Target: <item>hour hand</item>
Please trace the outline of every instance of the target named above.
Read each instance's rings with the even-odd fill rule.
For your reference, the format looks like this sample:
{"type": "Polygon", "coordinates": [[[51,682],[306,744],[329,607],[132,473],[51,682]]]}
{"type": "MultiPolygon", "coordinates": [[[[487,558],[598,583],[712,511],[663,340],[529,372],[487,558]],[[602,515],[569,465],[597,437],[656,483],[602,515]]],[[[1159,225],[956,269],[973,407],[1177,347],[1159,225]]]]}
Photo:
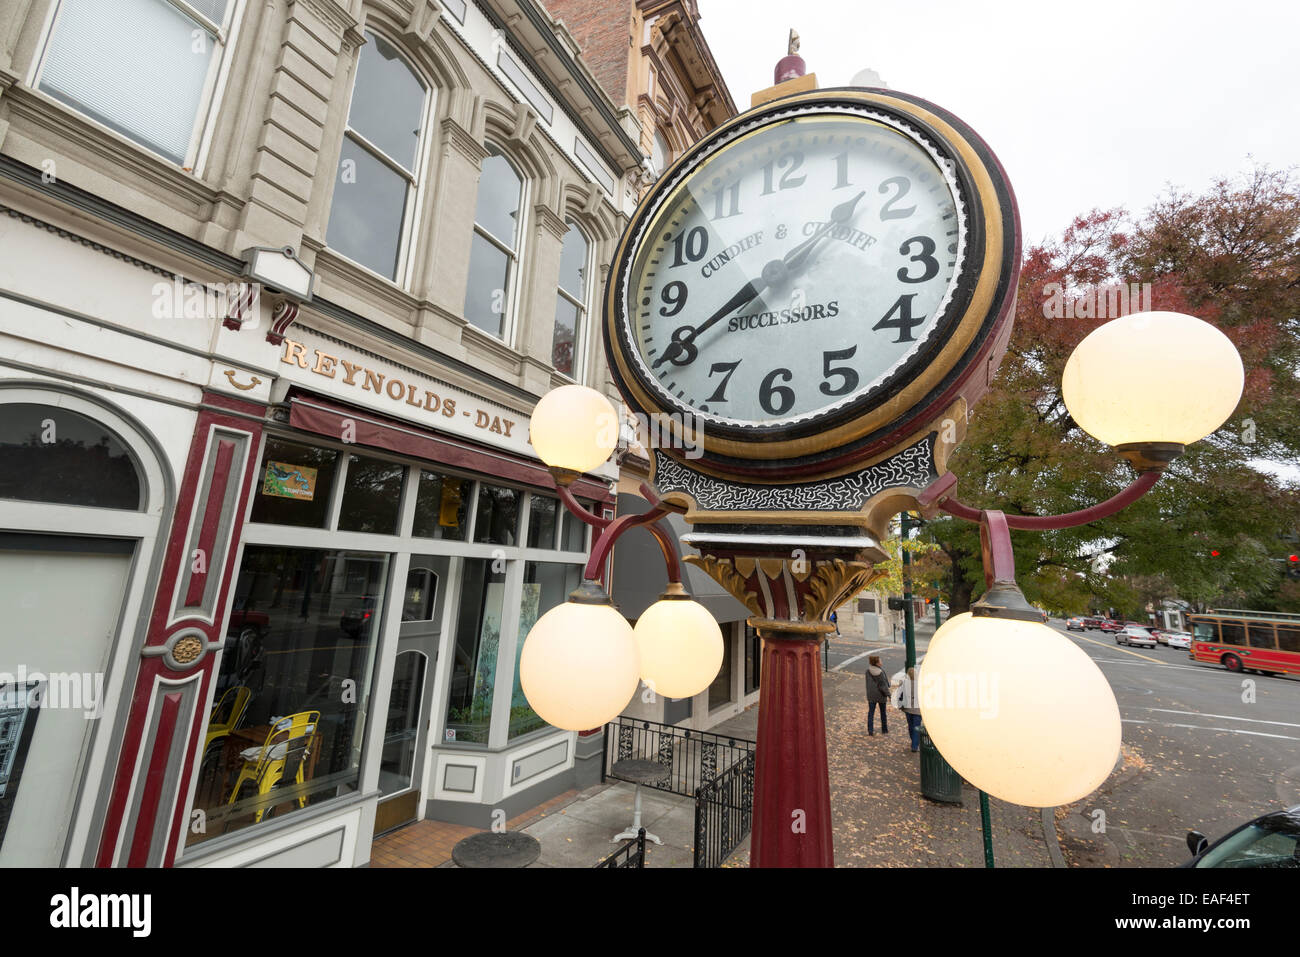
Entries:
{"type": "Polygon", "coordinates": [[[707,319],[697,327],[683,326],[674,332],[674,337],[661,356],[652,364],[652,368],[657,368],[665,362],[673,361],[689,349],[696,338],[710,327],[759,295],[767,284],[762,278],[749,282],[707,319]]]}

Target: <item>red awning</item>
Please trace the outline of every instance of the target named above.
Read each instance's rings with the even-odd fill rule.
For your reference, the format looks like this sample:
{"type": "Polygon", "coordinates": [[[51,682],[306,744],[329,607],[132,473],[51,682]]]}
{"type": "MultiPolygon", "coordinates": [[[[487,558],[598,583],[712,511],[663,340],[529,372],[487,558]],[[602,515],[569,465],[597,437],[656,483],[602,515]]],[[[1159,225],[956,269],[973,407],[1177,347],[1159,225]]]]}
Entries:
{"type": "MultiPolygon", "coordinates": [[[[292,427],[337,439],[344,434],[344,419],[351,420],[356,444],[385,450],[408,457],[422,459],[452,468],[484,474],[550,491],[556,487],[545,465],[507,452],[481,447],[407,423],[309,395],[290,396],[291,406],[289,423],[292,427]]],[[[615,497],[605,484],[580,478],[570,487],[574,495],[611,504],[615,497]]]]}

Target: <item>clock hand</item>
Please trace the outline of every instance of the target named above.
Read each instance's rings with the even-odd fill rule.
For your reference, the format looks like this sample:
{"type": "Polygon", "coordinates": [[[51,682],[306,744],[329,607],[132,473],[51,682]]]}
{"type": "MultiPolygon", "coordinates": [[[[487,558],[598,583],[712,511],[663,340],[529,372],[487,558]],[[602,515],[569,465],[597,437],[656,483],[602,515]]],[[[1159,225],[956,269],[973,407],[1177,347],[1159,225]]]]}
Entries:
{"type": "MultiPolygon", "coordinates": [[[[674,332],[672,341],[661,356],[652,364],[652,368],[657,368],[665,362],[677,358],[698,335],[734,311],[758,296],[767,285],[765,279],[761,278],[749,282],[711,316],[697,327],[683,326],[674,332]]],[[[764,276],[768,268],[764,267],[764,276]]]]}
{"type": "Polygon", "coordinates": [[[852,217],[857,204],[865,194],[864,190],[856,196],[839,204],[832,210],[828,221],[820,226],[813,236],[788,252],[781,262],[783,269],[782,278],[787,278],[801,269],[808,261],[814,248],[834,227],[846,224],[852,217]]]}
{"type": "Polygon", "coordinates": [[[830,230],[849,221],[857,204],[865,194],[863,190],[856,196],[837,205],[831,212],[828,221],[822,224],[814,235],[789,251],[782,259],[769,261],[763,268],[760,279],[752,280],[705,321],[696,327],[683,326],[675,330],[672,340],[661,356],[651,366],[656,369],[665,362],[673,360],[680,356],[697,337],[720,320],[758,296],[765,289],[792,276],[805,265],[815,247],[830,230]]]}

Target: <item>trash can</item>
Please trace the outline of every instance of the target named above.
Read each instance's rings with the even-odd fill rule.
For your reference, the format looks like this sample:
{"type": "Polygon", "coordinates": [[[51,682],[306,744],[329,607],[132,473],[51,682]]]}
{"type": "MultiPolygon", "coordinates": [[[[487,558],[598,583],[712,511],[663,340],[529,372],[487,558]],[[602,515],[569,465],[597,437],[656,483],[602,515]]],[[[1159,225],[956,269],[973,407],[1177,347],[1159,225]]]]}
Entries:
{"type": "Polygon", "coordinates": [[[963,779],[943,757],[922,725],[919,729],[920,747],[920,772],[921,790],[924,797],[933,801],[960,805],[963,779]]]}

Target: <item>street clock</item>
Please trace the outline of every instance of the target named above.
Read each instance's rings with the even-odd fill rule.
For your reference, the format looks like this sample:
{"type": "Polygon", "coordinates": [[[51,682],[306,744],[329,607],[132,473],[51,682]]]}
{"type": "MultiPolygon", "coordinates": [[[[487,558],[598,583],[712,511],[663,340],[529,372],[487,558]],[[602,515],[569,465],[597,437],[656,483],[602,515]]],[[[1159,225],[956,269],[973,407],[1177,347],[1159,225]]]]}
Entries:
{"type": "Polygon", "coordinates": [[[840,89],[789,96],[740,116],[704,138],[670,167],[639,205],[616,251],[604,311],[604,335],[618,386],[634,411],[670,426],[682,441],[662,442],[654,454],[655,481],[667,498],[691,504],[694,520],[725,520],[716,510],[792,517],[805,506],[762,492],[763,485],[804,486],[801,498],[845,513],[863,503],[836,497],[828,478],[865,488],[862,475],[920,442],[924,447],[909,467],[914,479],[933,478],[964,430],[965,409],[988,385],[1009,335],[1019,255],[1018,221],[1012,193],[1000,166],[983,142],[961,121],[927,101],[886,90],[840,89]],[[956,433],[939,442],[945,418],[956,433]]]}

